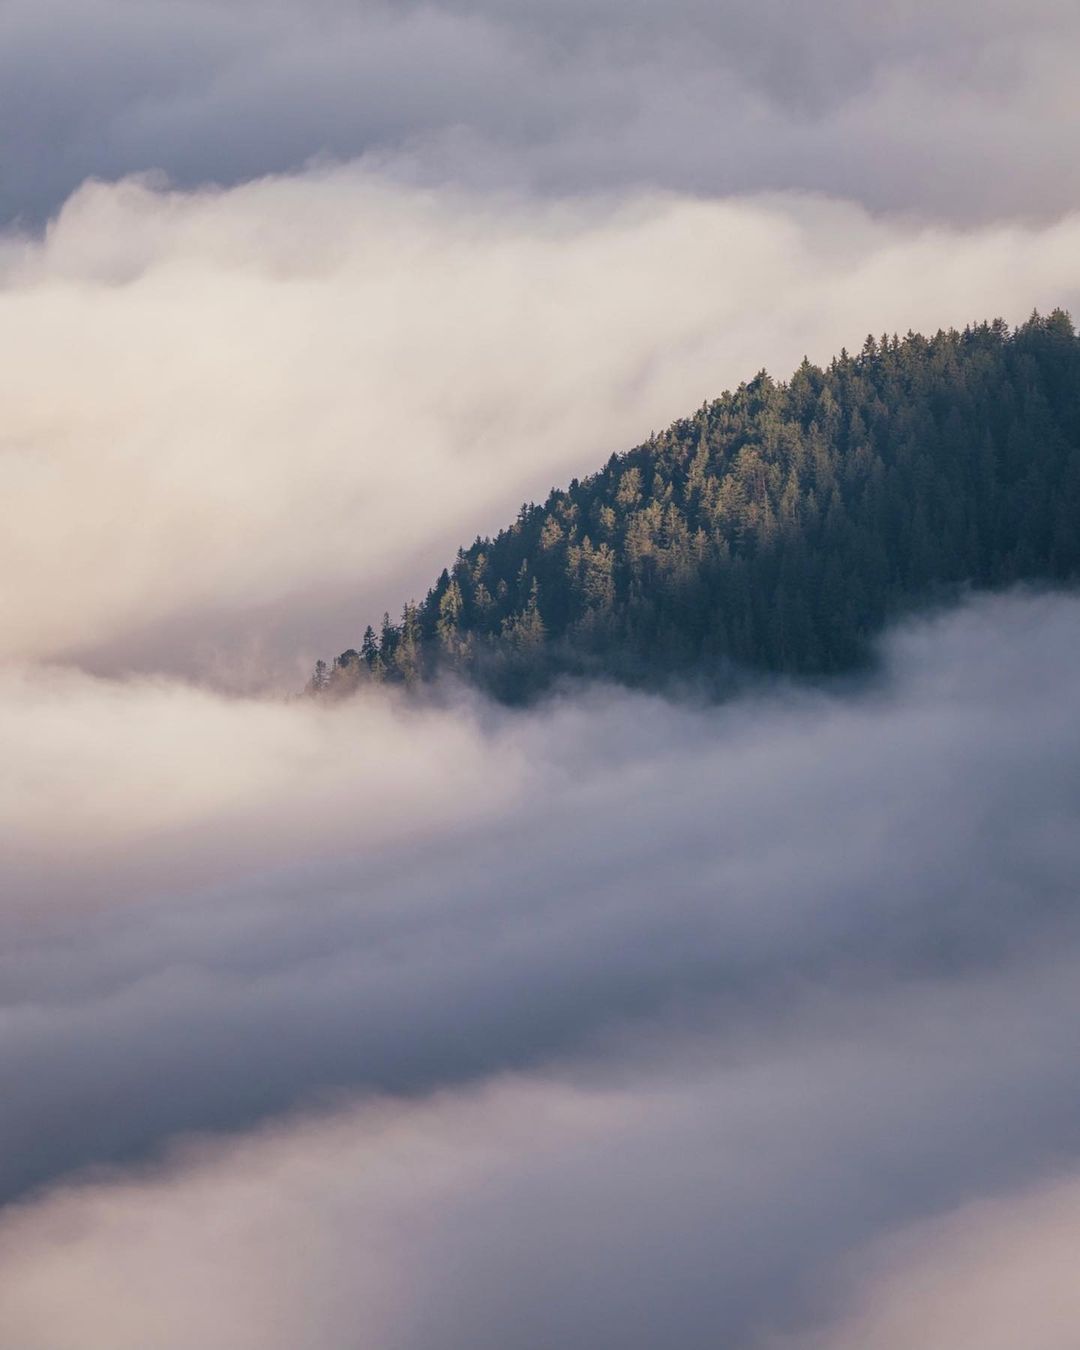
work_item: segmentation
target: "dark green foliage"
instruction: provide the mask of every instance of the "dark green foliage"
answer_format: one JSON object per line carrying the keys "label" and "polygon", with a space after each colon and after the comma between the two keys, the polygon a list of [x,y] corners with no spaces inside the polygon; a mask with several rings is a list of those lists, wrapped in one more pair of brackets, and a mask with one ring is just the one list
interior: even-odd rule
{"label": "dark green foliage", "polygon": [[399,626],[385,619],[379,641],[369,629],[360,652],[344,652],[321,686],[342,691],[369,677],[409,684],[451,671],[510,701],[528,699],[561,675],[596,675],[651,687],[689,677],[721,689],[736,669],[815,675],[856,669],[886,620],[965,587],[1002,587],[1018,581],[1071,581],[1080,574],[1080,342],[1066,313],[1032,319],[1013,334],[1000,320],[963,331],[866,340],[858,357],[842,353],[825,371],[805,362],[785,384],[763,373],[623,456],[613,456],[599,473],[551,494],[543,506],[523,505],[513,526],[460,552],[420,605],[407,605]]}

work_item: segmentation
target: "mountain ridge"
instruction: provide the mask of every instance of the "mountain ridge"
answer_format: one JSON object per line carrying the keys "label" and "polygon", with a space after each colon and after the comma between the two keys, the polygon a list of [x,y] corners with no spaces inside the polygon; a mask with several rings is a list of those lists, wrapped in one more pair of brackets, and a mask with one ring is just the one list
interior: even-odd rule
{"label": "mountain ridge", "polygon": [[853,671],[867,662],[874,638],[888,622],[964,587],[997,588],[1020,582],[1070,582],[1080,576],[1080,341],[1067,312],[1057,309],[1011,330],[1001,319],[932,335],[868,337],[856,356],[844,350],[823,369],[805,360],[786,382],[763,371],[580,480],[551,491],[543,505],[525,503],[511,526],[462,549],[420,602],[408,601],[397,624],[385,613],[379,633],[369,625],[359,646],[317,665],[308,690],[338,696],[372,681],[414,687],[451,673],[510,703],[530,701],[562,677],[599,677],[645,688],[693,678],[719,694],[741,671],[815,677]]}

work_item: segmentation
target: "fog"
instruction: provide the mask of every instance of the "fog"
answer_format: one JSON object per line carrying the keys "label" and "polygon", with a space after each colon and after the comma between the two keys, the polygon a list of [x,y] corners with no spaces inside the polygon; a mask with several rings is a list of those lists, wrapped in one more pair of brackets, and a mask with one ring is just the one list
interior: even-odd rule
{"label": "fog", "polygon": [[[116,682],[69,671],[6,680],[2,715],[19,729],[4,851],[2,1087],[0,1333],[19,1347],[229,1346],[632,1346],[903,1345],[905,1291],[936,1280],[925,1327],[997,1324],[1007,1290],[978,1299],[975,1269],[1002,1257],[964,1207],[999,1194],[1002,1245],[1018,1224],[1076,1223],[1069,1188],[1042,1208],[1026,1194],[1075,1168],[1076,881],[1080,846],[1080,600],[1049,594],[983,599],[893,633],[875,678],[855,688],[765,688],[718,709],[595,688],[572,691],[529,713],[500,712],[451,689],[422,710],[375,695],[332,707],[229,697],[164,679]],[[929,1222],[958,1272],[954,1288],[905,1233]],[[1061,1273],[1028,1262],[1016,1271],[1015,1305]],[[1025,1344],[1058,1347],[1061,1312],[1025,1323]]]}

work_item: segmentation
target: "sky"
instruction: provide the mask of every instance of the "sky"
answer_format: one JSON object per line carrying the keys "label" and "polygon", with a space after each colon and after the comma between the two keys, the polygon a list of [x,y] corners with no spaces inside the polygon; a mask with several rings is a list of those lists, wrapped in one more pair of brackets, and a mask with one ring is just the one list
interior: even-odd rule
{"label": "sky", "polygon": [[329,708],[297,697],[311,667],[423,592],[459,547],[765,367],[778,376],[879,335],[1080,306],[1079,10],[1068,3],[685,0],[454,0],[386,5],[328,0],[7,0],[0,21],[0,1095],[0,1341],[23,1350],[544,1350],[730,1347],[734,1350],[1071,1350],[1080,1307],[1069,1256],[1080,1236],[1080,1140],[1076,1072],[1080,770],[1080,600],[1030,591],[970,600],[885,634],[875,680],[842,690],[759,684],[720,708],[588,686],[513,714],[456,688],[421,707],[381,690]]}

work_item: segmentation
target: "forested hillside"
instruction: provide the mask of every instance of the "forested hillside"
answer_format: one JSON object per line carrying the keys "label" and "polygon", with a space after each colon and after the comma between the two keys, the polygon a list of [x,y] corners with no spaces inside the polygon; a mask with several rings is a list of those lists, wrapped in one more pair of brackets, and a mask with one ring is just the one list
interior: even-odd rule
{"label": "forested hillside", "polygon": [[1000,321],[935,336],[868,338],[858,356],[842,352],[825,370],[804,362],[786,383],[763,373],[564,490],[553,490],[543,505],[524,505],[510,527],[459,552],[421,603],[408,603],[396,625],[386,615],[378,633],[369,627],[358,647],[315,669],[313,690],[344,692],[367,680],[414,683],[451,671],[512,702],[533,696],[561,675],[594,675],[653,687],[685,676],[720,689],[739,669],[811,675],[856,669],[886,620],[966,586],[998,587],[1022,580],[1068,581],[1080,574],[1080,344],[1068,315],[1057,310],[1012,332]]}

